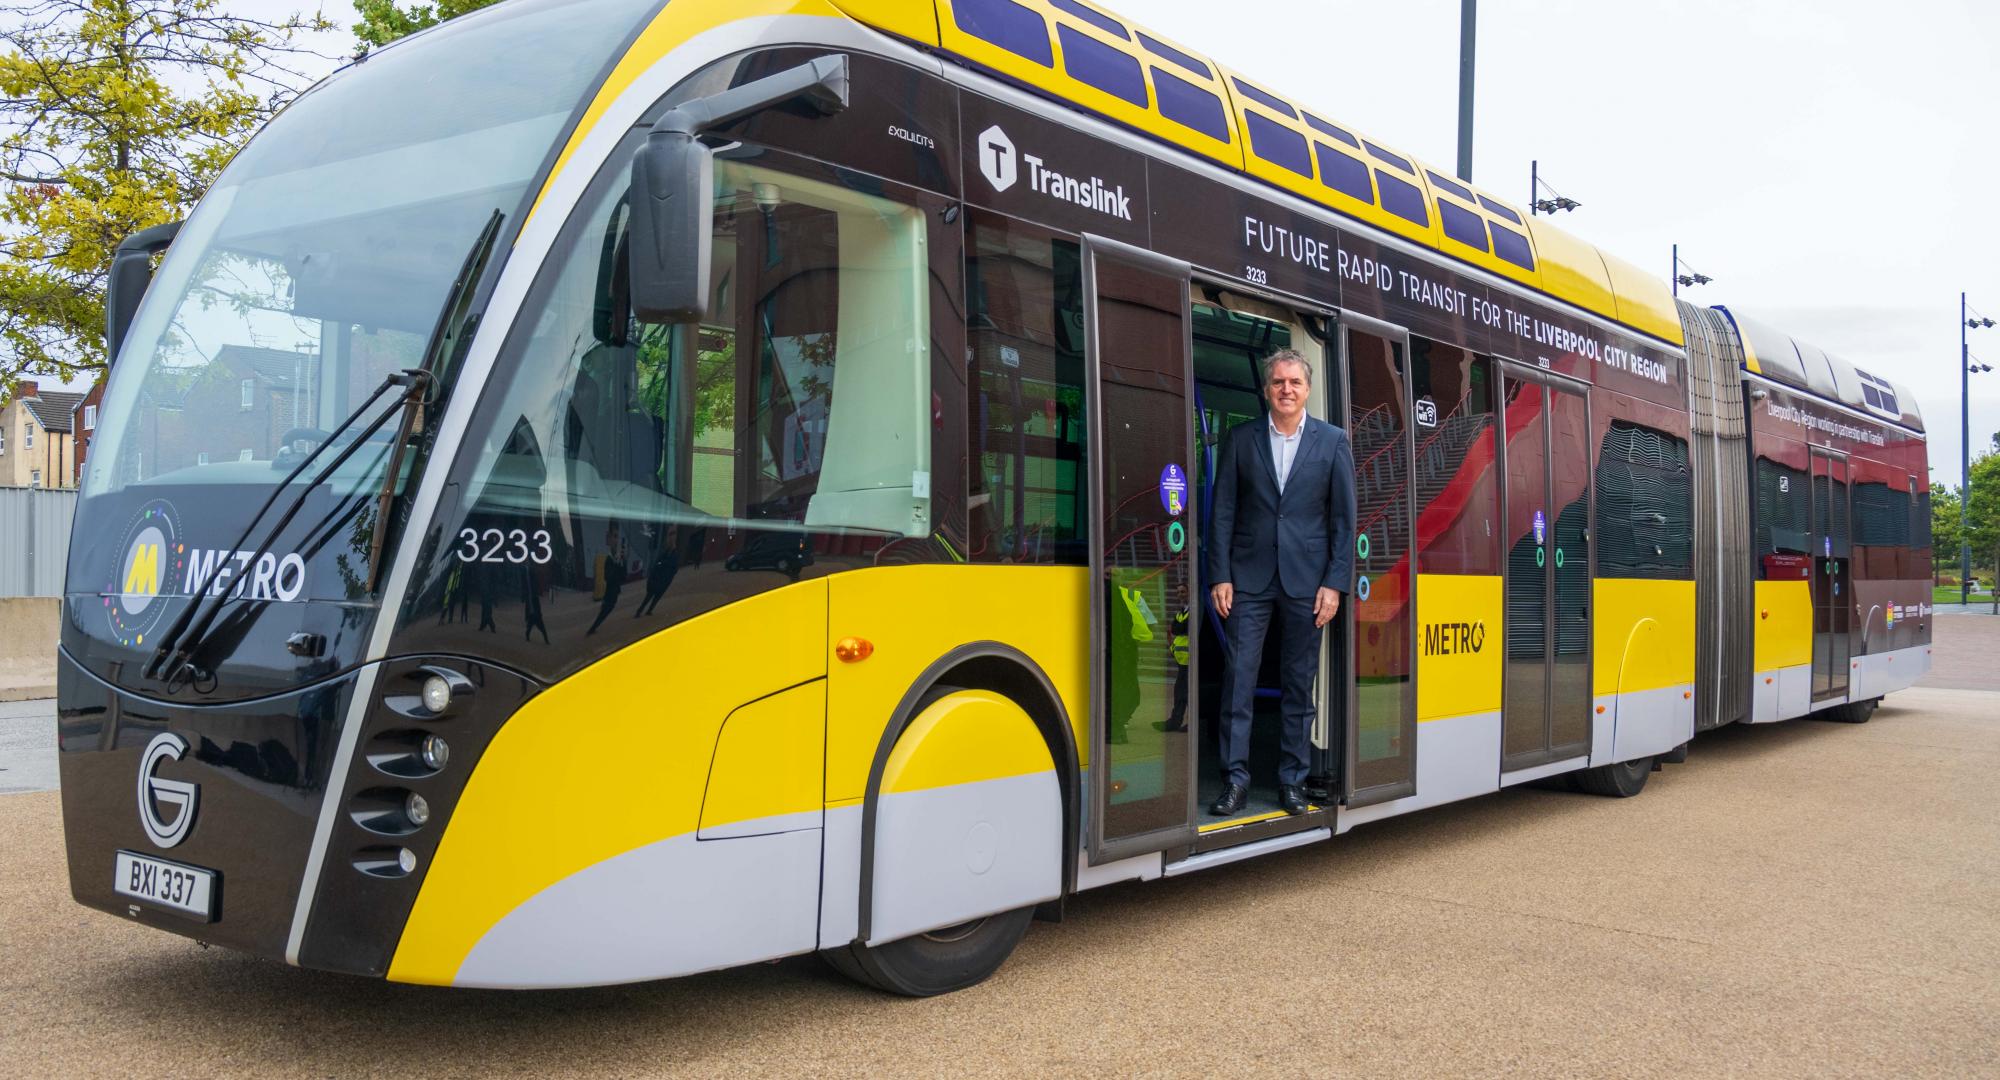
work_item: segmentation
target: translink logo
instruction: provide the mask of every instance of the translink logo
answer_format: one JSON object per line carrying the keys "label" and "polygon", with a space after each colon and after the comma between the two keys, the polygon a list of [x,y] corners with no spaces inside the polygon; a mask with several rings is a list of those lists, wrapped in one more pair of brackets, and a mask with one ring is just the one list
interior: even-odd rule
{"label": "translink logo", "polygon": [[[1028,186],[1037,193],[1128,221],[1132,220],[1130,198],[1121,185],[1111,185],[1096,176],[1080,179],[1046,168],[1042,159],[1030,154],[1018,154],[1018,161],[1026,163]],[[997,124],[980,133],[978,144],[980,170],[995,191],[1006,191],[1020,179],[1016,145]]]}

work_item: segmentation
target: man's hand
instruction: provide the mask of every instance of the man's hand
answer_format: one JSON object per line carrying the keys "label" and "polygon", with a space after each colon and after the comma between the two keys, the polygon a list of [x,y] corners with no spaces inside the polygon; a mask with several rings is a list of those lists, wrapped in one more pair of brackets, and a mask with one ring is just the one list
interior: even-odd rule
{"label": "man's hand", "polygon": [[[1322,587],[1317,590],[1314,603],[1315,628],[1323,627],[1336,616],[1341,602],[1342,594],[1334,589]],[[1228,586],[1218,586],[1218,588],[1225,588]]]}
{"label": "man's hand", "polygon": [[1225,619],[1229,616],[1233,601],[1233,584],[1225,582],[1214,585],[1211,589],[1211,594],[1214,605],[1219,616]]}

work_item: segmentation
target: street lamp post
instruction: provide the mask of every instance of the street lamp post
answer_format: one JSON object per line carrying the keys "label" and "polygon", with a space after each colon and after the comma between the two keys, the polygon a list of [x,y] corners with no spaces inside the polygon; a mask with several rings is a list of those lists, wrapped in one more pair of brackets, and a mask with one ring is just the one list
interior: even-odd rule
{"label": "street lamp post", "polygon": [[[1961,292],[1961,312],[1959,317],[1961,337],[1961,474],[1960,499],[1961,565],[1961,605],[1969,604],[1970,546],[1967,530],[1970,497],[1969,478],[1969,377],[1973,370],[1967,338],[1969,329],[1994,327],[1994,320],[1987,317],[1972,317],[1968,307],[1966,293]],[[1996,590],[2000,590],[2000,582],[1996,582]]]}
{"label": "street lamp post", "polygon": [[1476,26],[1477,20],[1477,0],[1462,0],[1457,177],[1468,184],[1472,179],[1473,137],[1473,112]]}
{"label": "street lamp post", "polygon": [[1707,275],[1694,271],[1692,267],[1687,267],[1678,255],[1678,245],[1674,244],[1672,248],[1673,270],[1671,276],[1673,294],[1677,299],[1679,288],[1684,285],[1689,286],[1701,285],[1711,283],[1714,279]]}
{"label": "street lamp post", "polygon": [[[1551,215],[1560,211],[1571,211],[1577,209],[1581,204],[1575,200],[1561,195],[1549,185],[1539,179],[1539,161],[1531,159],[1531,191],[1529,203],[1531,216],[1539,213]],[[1548,193],[1545,198],[1544,191]]]}

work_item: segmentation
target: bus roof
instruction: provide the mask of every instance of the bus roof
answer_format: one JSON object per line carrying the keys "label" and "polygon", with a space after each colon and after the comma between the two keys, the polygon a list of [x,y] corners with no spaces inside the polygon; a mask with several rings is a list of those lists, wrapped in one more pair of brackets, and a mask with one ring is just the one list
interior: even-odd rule
{"label": "bus roof", "polygon": [[1657,339],[1683,346],[1685,338],[1668,284],[1491,194],[1273,92],[1251,78],[1083,0],[831,0],[839,9],[858,21],[1027,86],[1041,94],[1109,118],[1144,134],[1520,284],[1533,288]]}
{"label": "bus roof", "polygon": [[1839,402],[1865,414],[1892,421],[1919,433],[1925,429],[1913,394],[1908,388],[1855,365],[1812,344],[1789,335],[1760,320],[1727,307],[1718,307],[1735,325],[1744,345],[1744,368],[1750,372],[1828,400]]}

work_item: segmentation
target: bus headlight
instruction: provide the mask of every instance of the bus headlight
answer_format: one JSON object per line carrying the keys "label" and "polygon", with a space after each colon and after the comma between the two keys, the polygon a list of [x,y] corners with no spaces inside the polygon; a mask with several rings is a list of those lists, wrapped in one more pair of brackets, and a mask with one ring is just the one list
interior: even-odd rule
{"label": "bus headlight", "polygon": [[421,827],[430,820],[430,810],[427,800],[420,794],[411,791],[405,801],[405,815],[414,826]]}
{"label": "bus headlight", "polygon": [[452,694],[449,682],[441,676],[433,674],[427,677],[422,686],[421,695],[424,707],[434,714],[442,714],[450,706]]}
{"label": "bus headlight", "polygon": [[448,743],[441,736],[429,735],[421,741],[420,756],[425,766],[433,771],[442,771],[449,761],[450,751]]}

